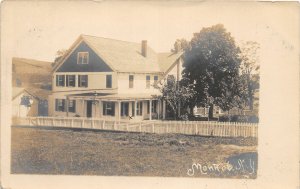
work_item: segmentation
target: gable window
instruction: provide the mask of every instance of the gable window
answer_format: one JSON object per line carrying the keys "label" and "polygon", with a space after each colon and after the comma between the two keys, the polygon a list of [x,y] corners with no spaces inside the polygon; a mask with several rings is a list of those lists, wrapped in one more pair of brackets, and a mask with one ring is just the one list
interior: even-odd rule
{"label": "gable window", "polygon": [[60,86],[64,87],[65,85],[65,75],[56,75],[56,86]]}
{"label": "gable window", "polygon": [[77,64],[88,64],[89,54],[88,52],[78,52],[77,60]]}
{"label": "gable window", "polygon": [[112,88],[112,75],[106,75],[106,88]]}
{"label": "gable window", "polygon": [[55,99],[55,111],[62,112],[66,111],[65,110],[65,99]]}
{"label": "gable window", "polygon": [[147,75],[146,78],[146,88],[149,89],[150,87],[150,75]]}
{"label": "gable window", "polygon": [[133,88],[134,84],[134,75],[129,75],[129,88]]}
{"label": "gable window", "polygon": [[88,75],[79,75],[78,78],[78,87],[88,87]]}
{"label": "gable window", "polygon": [[76,100],[69,100],[68,107],[68,111],[71,112],[75,113],[76,107]]}
{"label": "gable window", "polygon": [[66,75],[66,86],[69,87],[75,87],[76,76],[74,75]]}
{"label": "gable window", "polygon": [[144,102],[140,101],[138,102],[137,103],[136,112],[137,110],[136,114],[141,116],[142,115],[142,111],[143,105],[142,107],[143,104],[142,103]]}
{"label": "gable window", "polygon": [[104,100],[103,105],[103,115],[105,115],[114,116],[115,114],[115,103],[113,102],[105,102]]}

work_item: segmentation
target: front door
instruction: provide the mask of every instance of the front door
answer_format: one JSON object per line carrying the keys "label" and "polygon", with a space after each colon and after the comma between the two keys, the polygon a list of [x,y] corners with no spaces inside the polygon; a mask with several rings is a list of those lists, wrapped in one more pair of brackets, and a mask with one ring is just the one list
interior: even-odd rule
{"label": "front door", "polygon": [[86,117],[92,117],[92,101],[90,100],[87,101],[87,105],[86,108],[87,106],[86,113]]}

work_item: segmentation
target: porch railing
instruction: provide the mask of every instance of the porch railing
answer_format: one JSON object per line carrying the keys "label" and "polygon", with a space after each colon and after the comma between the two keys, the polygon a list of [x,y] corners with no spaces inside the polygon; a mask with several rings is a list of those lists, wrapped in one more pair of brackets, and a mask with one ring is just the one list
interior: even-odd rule
{"label": "porch railing", "polygon": [[258,137],[258,124],[252,123],[226,122],[198,121],[162,121],[158,120],[152,121],[143,121],[137,122],[123,121],[107,120],[98,118],[54,117],[27,117],[25,118],[18,118],[13,120],[13,125],[40,126],[56,127],[77,128],[81,128],[103,130],[110,130],[121,131],[136,132],[157,133],[161,134],[166,133],[174,133],[192,135],[212,136],[227,137]]}

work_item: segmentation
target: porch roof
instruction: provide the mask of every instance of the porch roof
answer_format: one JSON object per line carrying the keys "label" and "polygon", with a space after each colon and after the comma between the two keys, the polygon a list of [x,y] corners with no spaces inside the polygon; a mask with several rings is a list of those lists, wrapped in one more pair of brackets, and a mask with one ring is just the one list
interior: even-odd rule
{"label": "porch roof", "polygon": [[75,99],[94,100],[98,100],[117,101],[127,101],[144,100],[150,100],[157,99],[158,97],[158,95],[152,94],[142,94],[144,93],[136,94],[96,94],[96,96],[93,92],[93,94],[78,94],[70,95],[69,98],[71,99]]}

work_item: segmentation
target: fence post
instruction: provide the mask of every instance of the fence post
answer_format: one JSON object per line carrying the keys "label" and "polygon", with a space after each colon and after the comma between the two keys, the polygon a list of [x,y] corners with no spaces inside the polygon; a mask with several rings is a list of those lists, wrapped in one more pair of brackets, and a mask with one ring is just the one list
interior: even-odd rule
{"label": "fence post", "polygon": [[113,128],[113,130],[117,130],[115,129],[116,125],[116,121],[114,121]]}
{"label": "fence post", "polygon": [[71,119],[71,127],[73,127],[74,121],[74,119]]}
{"label": "fence post", "polygon": [[91,125],[93,130],[94,126],[94,120],[95,119],[91,118],[92,124]]}
{"label": "fence post", "polygon": [[199,134],[198,133],[198,124],[196,122],[195,127],[195,135]]}
{"label": "fence post", "polygon": [[81,128],[84,128],[84,122],[85,124],[84,119],[82,119],[82,123]]}
{"label": "fence post", "polygon": [[129,131],[129,124],[127,122],[126,126],[126,130]]}

